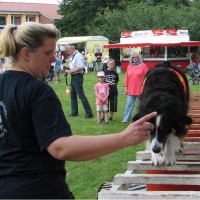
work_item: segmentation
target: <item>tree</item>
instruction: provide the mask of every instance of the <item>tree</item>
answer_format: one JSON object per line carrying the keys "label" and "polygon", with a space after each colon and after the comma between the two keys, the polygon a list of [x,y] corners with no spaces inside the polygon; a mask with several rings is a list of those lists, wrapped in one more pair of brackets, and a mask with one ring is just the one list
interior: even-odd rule
{"label": "tree", "polygon": [[101,16],[104,12],[105,8],[112,11],[116,8],[121,10],[127,7],[125,2],[129,2],[130,0],[126,1],[122,0],[73,0],[71,1],[67,0],[63,0],[59,7],[59,14],[63,15],[64,16],[61,20],[56,20],[55,25],[60,28],[61,32],[61,34],[65,33],[65,36],[87,35],[89,34],[87,31],[86,27],[89,22],[94,20],[93,19],[97,16]]}
{"label": "tree", "polygon": [[142,3],[147,3],[153,5],[164,4],[166,5],[179,7],[184,6],[188,6],[191,1],[189,0],[141,0]]}
{"label": "tree", "polygon": [[186,0],[120,0],[116,1],[96,0],[76,0],[70,1],[64,0],[60,7],[60,13],[65,16],[60,20],[56,21],[56,26],[60,28],[62,36],[91,35],[102,35],[110,39],[110,42],[119,42],[121,32],[126,31],[143,30],[163,28],[164,29],[172,28],[181,29],[188,29],[192,39],[196,40],[200,37],[199,31],[200,29],[198,21],[199,22],[200,15],[198,15],[198,11],[200,8],[200,0],[194,0],[193,2]]}

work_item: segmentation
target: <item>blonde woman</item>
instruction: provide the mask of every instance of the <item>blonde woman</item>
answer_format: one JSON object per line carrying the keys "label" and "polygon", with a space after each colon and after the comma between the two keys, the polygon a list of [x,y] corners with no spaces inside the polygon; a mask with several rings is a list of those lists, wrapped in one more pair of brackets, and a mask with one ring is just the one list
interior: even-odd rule
{"label": "blonde woman", "polygon": [[138,98],[141,93],[144,78],[148,70],[148,69],[145,63],[143,63],[140,54],[137,52],[132,52],[130,56],[129,64],[126,71],[124,84],[125,92],[126,96],[127,94],[127,101],[124,116],[123,121],[124,123],[129,122],[132,116],[132,112],[134,107],[135,102]]}
{"label": "blonde woman", "polygon": [[0,57],[11,57],[11,68],[0,75],[0,167],[0,199],[72,199],[74,198],[66,182],[65,160],[73,161],[90,160],[113,152],[126,147],[137,144],[149,138],[149,131],[154,128],[152,124],[147,122],[151,118],[158,115],[154,112],[132,124],[126,129],[120,133],[96,136],[80,136],[76,135],[72,136],[72,132],[69,124],[66,119],[59,99],[52,88],[48,85],[38,80],[39,77],[46,77],[49,72],[49,68],[55,60],[54,53],[59,32],[54,25],[43,25],[36,22],[27,22],[17,27],[9,25],[0,33]]}

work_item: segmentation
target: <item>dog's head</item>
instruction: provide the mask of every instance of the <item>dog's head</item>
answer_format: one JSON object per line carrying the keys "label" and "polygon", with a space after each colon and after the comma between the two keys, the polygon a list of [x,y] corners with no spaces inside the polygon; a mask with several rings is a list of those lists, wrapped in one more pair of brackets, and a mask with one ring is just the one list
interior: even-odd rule
{"label": "dog's head", "polygon": [[[186,134],[188,129],[186,128],[192,123],[192,119],[190,117],[186,116],[170,115],[162,113],[158,113],[157,117],[150,120],[149,122],[153,124],[154,126],[154,130],[151,131],[151,137],[150,135],[151,145],[151,150],[155,153],[160,153],[164,148],[167,140],[172,133],[182,140],[185,136]],[[138,113],[133,117],[133,121],[135,121],[145,115],[144,113]]]}
{"label": "dog's head", "polygon": [[158,114],[156,118],[149,120],[154,125],[154,129],[151,133],[151,150],[155,153],[160,153],[165,147],[168,140],[170,136],[175,135],[181,141],[185,136],[187,132],[187,127],[192,123],[192,119],[187,116],[189,99],[189,90],[186,77],[183,72],[170,65],[170,63],[164,63],[164,64],[157,66],[153,68],[147,73],[142,92],[140,96],[138,109],[138,113],[134,116],[133,120],[135,121],[148,114],[154,111],[156,111]]}

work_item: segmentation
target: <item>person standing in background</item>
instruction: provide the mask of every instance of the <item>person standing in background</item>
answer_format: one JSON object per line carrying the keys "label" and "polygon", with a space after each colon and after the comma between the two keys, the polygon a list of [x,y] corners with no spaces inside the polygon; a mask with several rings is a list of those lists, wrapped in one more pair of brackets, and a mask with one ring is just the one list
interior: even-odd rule
{"label": "person standing in background", "polygon": [[96,97],[97,120],[97,123],[100,124],[104,121],[101,121],[100,119],[100,115],[102,111],[104,116],[105,122],[107,125],[108,123],[108,97],[110,88],[109,87],[105,82],[105,73],[103,71],[99,71],[97,74],[98,82],[95,86],[94,88]]}
{"label": "person standing in background", "polygon": [[144,79],[148,69],[145,63],[142,62],[140,54],[136,52],[134,52],[130,54],[130,57],[129,64],[126,71],[124,86],[125,88],[125,94],[127,94],[127,100],[125,112],[124,117],[122,122],[126,123],[126,122],[130,121],[135,102],[138,97],[141,93],[142,88]]}
{"label": "person standing in background", "polygon": [[88,71],[91,72],[93,71],[93,63],[92,58],[89,52],[86,54],[86,60],[88,68]]}
{"label": "person standing in background", "polygon": [[97,72],[102,70],[102,52],[101,54],[100,49],[97,49],[97,52],[95,53],[96,61],[96,70]]}
{"label": "person standing in background", "polygon": [[199,58],[198,47],[197,47],[191,57],[192,62],[196,64],[197,66],[199,62]]}
{"label": "person standing in background", "polygon": [[85,118],[93,118],[93,115],[92,110],[87,98],[86,98],[83,87],[83,82],[84,80],[83,75],[83,71],[85,67],[85,63],[83,55],[77,50],[75,49],[74,45],[70,44],[68,44],[65,46],[66,52],[68,55],[71,55],[71,61],[69,65],[69,69],[68,69],[64,71],[68,74],[71,74],[71,86],[70,90],[71,104],[71,112],[70,117],[78,116],[78,103],[77,94],[81,101],[86,113]]}
{"label": "person standing in background", "polygon": [[48,81],[53,81],[54,77],[54,65],[51,65],[49,68],[49,77]]}
{"label": "person standing in background", "polygon": [[105,75],[105,81],[108,85],[110,89],[108,99],[108,111],[110,111],[110,115],[109,119],[110,123],[113,119],[114,112],[117,112],[117,108],[118,100],[117,102],[118,96],[118,91],[117,86],[119,81],[119,77],[117,72],[115,70],[115,60],[113,59],[109,59],[107,63],[108,68],[104,71]]}
{"label": "person standing in background", "polygon": [[61,73],[63,69],[63,61],[65,61],[65,59],[61,51],[59,51],[58,53],[59,55],[60,60],[61,58]]}
{"label": "person standing in background", "polygon": [[61,70],[62,61],[58,52],[55,53],[56,60],[54,64],[55,79],[55,83],[60,83],[61,80],[60,77],[61,72],[62,68]]}
{"label": "person standing in background", "polygon": [[104,71],[108,68],[107,63],[109,59],[109,55],[107,54],[106,54],[103,59],[103,66],[102,70]]}
{"label": "person standing in background", "polygon": [[88,73],[87,59],[84,51],[82,51],[81,54],[83,55],[84,59],[84,64],[85,68],[84,69],[84,73]]}

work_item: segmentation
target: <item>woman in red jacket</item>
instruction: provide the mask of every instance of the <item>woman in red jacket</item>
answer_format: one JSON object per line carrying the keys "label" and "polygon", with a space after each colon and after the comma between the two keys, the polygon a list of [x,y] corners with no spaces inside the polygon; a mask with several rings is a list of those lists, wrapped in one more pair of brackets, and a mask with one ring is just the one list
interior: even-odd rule
{"label": "woman in red jacket", "polygon": [[142,62],[140,54],[136,52],[133,52],[130,56],[130,64],[128,65],[125,77],[124,88],[125,86],[125,92],[127,95],[127,99],[126,108],[123,120],[124,123],[128,122],[131,118],[134,105],[135,101],[137,98],[141,93],[142,86],[143,84],[144,78],[148,70],[148,69],[145,63]]}

